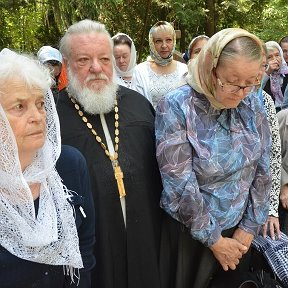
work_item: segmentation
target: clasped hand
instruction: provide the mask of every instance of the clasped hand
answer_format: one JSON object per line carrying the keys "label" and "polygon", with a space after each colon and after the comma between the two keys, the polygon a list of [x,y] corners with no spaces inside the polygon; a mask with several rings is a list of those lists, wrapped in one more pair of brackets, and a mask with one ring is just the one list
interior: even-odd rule
{"label": "clasped hand", "polygon": [[224,271],[228,271],[230,269],[235,270],[240,261],[242,257],[248,250],[250,246],[253,239],[253,235],[238,228],[237,228],[233,234],[232,238],[223,237],[221,236],[219,240],[214,244],[210,248],[214,255],[214,256],[221,265]]}

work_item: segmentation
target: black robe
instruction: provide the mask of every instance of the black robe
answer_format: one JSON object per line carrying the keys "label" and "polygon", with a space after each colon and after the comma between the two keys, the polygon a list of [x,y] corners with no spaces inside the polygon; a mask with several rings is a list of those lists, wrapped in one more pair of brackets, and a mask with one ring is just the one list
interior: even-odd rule
{"label": "black robe", "polygon": [[[162,212],[159,206],[160,196],[162,188],[155,152],[154,117],[154,109],[146,98],[132,90],[119,86],[118,101],[120,124],[119,162],[124,175],[124,182],[126,193],[126,204],[127,226],[125,230],[117,185],[111,163],[104,151],[96,141],[94,136],[81,119],[64,89],[57,100],[57,108],[60,120],[62,140],[64,144],[69,144],[79,149],[86,159],[89,169],[96,214],[96,243],[95,247],[96,267],[92,273],[92,288],[160,288],[159,263],[160,237]],[[106,142],[99,115],[85,115],[105,144]],[[104,115],[114,144],[114,110]]]}

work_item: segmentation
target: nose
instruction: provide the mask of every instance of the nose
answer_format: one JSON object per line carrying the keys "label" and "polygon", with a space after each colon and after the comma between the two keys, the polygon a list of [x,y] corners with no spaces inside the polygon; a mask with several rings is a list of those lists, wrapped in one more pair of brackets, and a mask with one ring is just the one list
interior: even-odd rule
{"label": "nose", "polygon": [[166,47],[167,45],[166,41],[164,39],[162,42],[162,47]]}
{"label": "nose", "polygon": [[46,113],[44,107],[40,108],[39,108],[35,105],[33,105],[33,106],[29,108],[30,116],[30,122],[38,122],[42,121],[43,117],[45,117]]}
{"label": "nose", "polygon": [[90,72],[98,74],[97,73],[103,72],[102,71],[102,67],[100,63],[97,59],[94,59],[91,63],[90,70],[89,68]]}

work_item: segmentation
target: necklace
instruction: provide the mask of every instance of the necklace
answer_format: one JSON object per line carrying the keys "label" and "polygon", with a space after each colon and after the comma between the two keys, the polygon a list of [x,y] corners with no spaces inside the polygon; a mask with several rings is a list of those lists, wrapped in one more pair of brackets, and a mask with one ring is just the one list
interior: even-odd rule
{"label": "necklace", "polygon": [[86,126],[91,132],[95,138],[96,142],[100,144],[101,147],[104,151],[106,156],[111,160],[114,171],[114,175],[117,182],[118,190],[120,198],[124,197],[126,194],[123,180],[124,176],[118,161],[119,139],[119,115],[118,113],[119,111],[117,99],[115,101],[115,105],[114,109],[115,115],[114,119],[115,119],[114,125],[115,127],[115,137],[114,142],[115,140],[114,151],[114,155],[109,152],[105,144],[103,143],[101,138],[88,120],[86,116],[84,116],[84,112],[80,109],[80,106],[72,96],[68,93],[68,95],[71,101],[74,105],[74,107],[78,112],[78,114],[86,125]]}

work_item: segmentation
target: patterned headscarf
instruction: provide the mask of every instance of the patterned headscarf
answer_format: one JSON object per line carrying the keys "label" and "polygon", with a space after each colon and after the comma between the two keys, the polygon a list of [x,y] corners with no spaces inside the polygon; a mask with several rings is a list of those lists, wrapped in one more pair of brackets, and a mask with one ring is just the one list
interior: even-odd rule
{"label": "patterned headscarf", "polygon": [[215,99],[215,86],[212,80],[212,70],[217,67],[218,61],[222,51],[227,44],[233,40],[240,37],[248,37],[255,40],[259,45],[259,49],[263,50],[262,43],[259,38],[254,35],[243,29],[237,28],[229,28],[222,30],[215,34],[209,39],[207,43],[201,50],[197,57],[193,59],[189,62],[188,67],[188,74],[186,78],[187,83],[195,89],[196,91],[205,95],[213,107],[217,109],[221,109],[225,107]]}
{"label": "patterned headscarf", "polygon": [[[176,44],[176,34],[174,29],[172,25],[169,23],[165,21],[160,21],[158,22],[152,26],[149,32],[149,38],[150,56],[152,60],[156,63],[161,66],[165,66],[172,62],[173,58],[173,54],[175,50]],[[166,58],[162,58],[157,51],[154,44],[154,39],[152,38],[156,35],[154,34],[161,30],[166,31],[170,33],[173,40],[173,48],[170,55]],[[150,58],[149,61],[151,61]]]}
{"label": "patterned headscarf", "polygon": [[265,43],[267,50],[273,49],[277,49],[279,52],[281,58],[281,62],[279,70],[275,71],[273,71],[270,75],[270,86],[272,94],[275,99],[276,105],[277,106],[281,105],[283,101],[283,94],[281,88],[283,81],[283,76],[288,73],[288,69],[287,64],[284,58],[282,49],[278,43],[274,41],[269,41]]}

